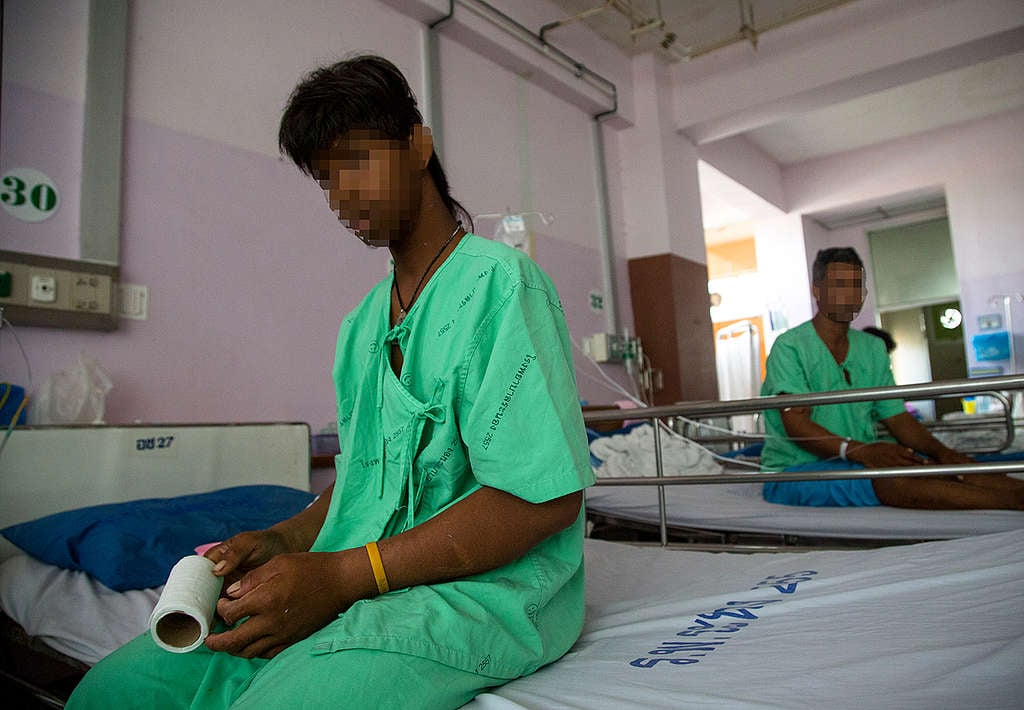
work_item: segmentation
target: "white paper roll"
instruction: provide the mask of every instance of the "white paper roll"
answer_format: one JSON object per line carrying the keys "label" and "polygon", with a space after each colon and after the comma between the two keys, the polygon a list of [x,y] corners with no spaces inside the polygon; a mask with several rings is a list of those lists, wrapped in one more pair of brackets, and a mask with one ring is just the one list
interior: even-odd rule
{"label": "white paper roll", "polygon": [[165,650],[178,653],[190,652],[202,644],[209,632],[215,613],[216,603],[220,595],[223,579],[212,574],[214,563],[205,557],[194,555],[181,559],[172,569],[164,589],[150,618],[149,628],[154,642]]}

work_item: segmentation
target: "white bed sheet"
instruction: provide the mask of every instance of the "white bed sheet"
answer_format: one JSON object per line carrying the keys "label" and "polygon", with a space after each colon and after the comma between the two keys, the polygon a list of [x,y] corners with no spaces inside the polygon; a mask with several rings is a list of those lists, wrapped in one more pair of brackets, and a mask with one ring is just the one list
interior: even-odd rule
{"label": "white bed sheet", "polygon": [[[886,540],[944,539],[1024,529],[1024,512],[995,510],[950,511],[916,510],[888,507],[834,507],[822,508],[781,505],[767,502],[761,497],[761,483],[738,483],[734,484],[701,484],[666,486],[667,523],[671,526],[726,531],[786,534],[834,538],[838,537]],[[601,486],[586,490],[586,506],[591,511],[632,521],[653,524],[658,522],[658,496],[656,487]]]}
{"label": "white bed sheet", "polygon": [[[478,698],[465,707],[475,710],[521,710],[656,708],[902,708],[1020,708],[1024,690],[1024,530],[1001,534],[872,550],[744,555],[689,552],[594,541],[587,542],[588,607],[584,634],[570,652],[557,663]],[[698,644],[688,648],[671,645],[678,642]]]}
{"label": "white bed sheet", "polygon": [[[557,663],[479,697],[467,706],[472,710],[520,710],[656,708],[928,708],[1017,708],[1024,693],[1024,530],[992,535],[871,550],[746,555],[681,551],[590,540],[586,542],[587,612],[584,632],[571,651]],[[58,570],[20,555],[0,565],[0,601],[10,616],[54,648],[90,663],[143,630],[159,590],[116,594],[78,573]]]}
{"label": "white bed sheet", "polygon": [[65,570],[39,561],[25,554],[16,554],[0,564],[0,608],[30,634],[57,651],[91,665],[147,629],[149,616],[158,599],[162,588],[114,592],[84,572]]}

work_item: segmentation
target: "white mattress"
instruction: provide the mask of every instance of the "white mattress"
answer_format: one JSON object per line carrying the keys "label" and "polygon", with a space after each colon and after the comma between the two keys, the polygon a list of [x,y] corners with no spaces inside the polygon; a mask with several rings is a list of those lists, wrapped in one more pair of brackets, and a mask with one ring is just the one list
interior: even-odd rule
{"label": "white mattress", "polygon": [[[990,536],[860,551],[736,555],[633,548],[613,542],[587,541],[588,608],[584,633],[572,650],[557,663],[478,698],[465,707],[474,710],[676,708],[901,708],[1019,708],[1024,694],[1024,530]],[[784,581],[780,589],[766,585],[792,574],[795,587]],[[699,619],[729,609],[736,616],[707,620]],[[675,642],[697,643],[688,649],[670,646]]]}
{"label": "white mattress", "polygon": [[146,629],[149,616],[158,599],[162,588],[114,592],[83,572],[64,570],[41,562],[25,554],[18,554],[0,563],[0,608],[30,634],[54,649],[88,664],[93,664]]}
{"label": "white mattress", "polygon": [[[1024,511],[931,511],[884,507],[855,508],[790,506],[769,503],[762,498],[762,483],[723,483],[719,484],[687,484],[666,486],[667,522],[670,526],[732,532],[784,534],[819,537],[909,540],[943,539],[1024,529]],[[653,477],[655,473],[652,426],[641,425],[623,434],[598,437],[590,443],[590,452],[603,462],[594,471],[599,478],[626,477]],[[591,511],[635,522],[658,524],[659,516],[657,488],[650,486],[598,486],[586,490],[586,506]],[[674,476],[720,474],[723,468],[700,446],[681,436],[664,432],[661,437],[664,474]],[[733,478],[742,479],[742,473],[735,473]]]}
{"label": "white mattress", "polygon": [[[584,633],[571,651],[557,663],[478,698],[467,706],[473,710],[509,709],[742,708],[1016,708],[1024,696],[1024,530],[993,535],[871,550],[743,555],[642,548],[594,540],[586,541],[587,611]],[[0,565],[0,602],[10,616],[57,649],[89,663],[142,630],[157,596],[156,589],[116,595],[78,573],[59,571],[20,555]]]}
{"label": "white mattress", "polygon": [[[788,534],[809,536],[907,540],[918,539],[943,539],[1024,529],[1024,512],[991,510],[953,511],[913,510],[883,506],[850,508],[846,507],[822,508],[780,505],[764,501],[759,483],[679,485],[666,487],[667,520],[670,526],[727,531]],[[657,488],[653,487],[601,486],[586,490],[586,505],[589,510],[632,521],[656,524],[658,520]]]}

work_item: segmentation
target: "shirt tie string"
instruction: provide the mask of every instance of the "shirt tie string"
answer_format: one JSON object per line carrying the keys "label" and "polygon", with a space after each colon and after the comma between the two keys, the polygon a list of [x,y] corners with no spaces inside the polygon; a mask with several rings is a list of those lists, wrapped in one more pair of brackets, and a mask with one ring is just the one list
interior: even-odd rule
{"label": "shirt tie string", "polygon": [[[409,429],[405,434],[405,473],[407,492],[407,526],[411,527],[414,520],[414,505],[417,495],[414,473],[413,461],[421,439],[424,425],[428,419],[437,423],[445,421],[445,409],[442,404],[445,383],[438,379],[429,402],[410,412]],[[378,351],[377,373],[367,372],[365,384],[377,388],[364,401],[376,404],[378,418],[383,421],[384,380],[391,365],[390,358],[392,344],[396,344],[404,352],[407,346],[411,330],[405,322],[396,325],[381,338],[381,346]],[[374,468],[370,480],[376,479],[378,483],[378,497],[383,499],[385,488],[385,445],[383,433],[375,443]]]}
{"label": "shirt tie string", "polygon": [[414,473],[413,461],[421,439],[424,426],[427,420],[437,423],[443,423],[445,419],[445,410],[439,400],[439,395],[443,388],[443,382],[439,382],[430,403],[414,413],[412,430],[407,438],[405,462],[407,466],[406,476],[407,482],[407,499],[406,530],[414,526],[415,505],[418,494]]}
{"label": "shirt tie string", "polygon": [[[384,334],[376,351],[377,358],[376,367],[368,367],[364,377],[365,392],[361,393],[360,404],[366,406],[372,402],[376,409],[375,417],[383,423],[384,380],[391,365],[390,359],[391,343],[396,343],[404,351],[409,335],[409,327],[403,324],[399,324]],[[371,481],[377,481],[378,498],[383,498],[385,485],[384,472],[384,458],[385,454],[384,435],[382,430],[380,437],[373,443],[374,448],[371,466],[373,470],[369,472]],[[371,413],[363,411],[367,416]]]}

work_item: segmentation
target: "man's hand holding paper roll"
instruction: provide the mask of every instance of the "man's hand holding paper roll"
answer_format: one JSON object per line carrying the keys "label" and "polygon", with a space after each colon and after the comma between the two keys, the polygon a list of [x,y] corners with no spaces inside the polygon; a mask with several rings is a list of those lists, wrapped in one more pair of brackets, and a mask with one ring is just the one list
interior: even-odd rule
{"label": "man's hand holding paper roll", "polygon": [[321,628],[358,599],[373,595],[374,589],[357,589],[353,586],[373,584],[369,574],[349,574],[346,567],[354,561],[347,551],[338,553],[290,553],[277,555],[230,585],[217,604],[217,613],[229,626],[239,624],[230,630],[208,636],[205,643],[208,648],[248,658],[258,657],[271,658],[291,644],[308,636]]}
{"label": "man's hand holding paper roll", "polygon": [[225,590],[248,572],[267,562],[275,556],[289,551],[285,536],[273,528],[262,530],[242,532],[208,549],[204,555],[214,563],[213,573],[217,576],[225,578]]}

